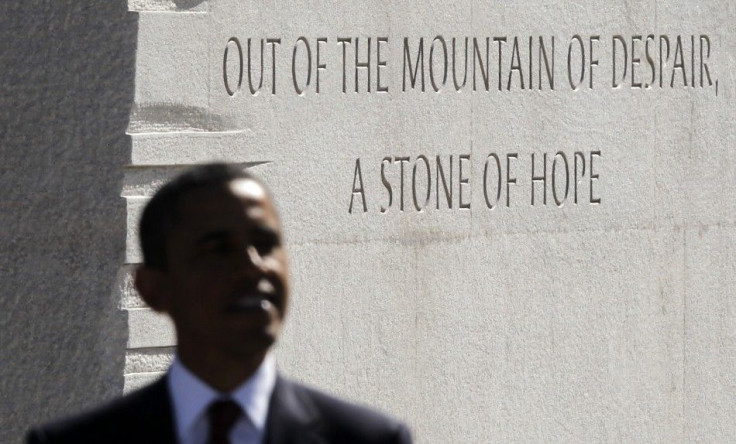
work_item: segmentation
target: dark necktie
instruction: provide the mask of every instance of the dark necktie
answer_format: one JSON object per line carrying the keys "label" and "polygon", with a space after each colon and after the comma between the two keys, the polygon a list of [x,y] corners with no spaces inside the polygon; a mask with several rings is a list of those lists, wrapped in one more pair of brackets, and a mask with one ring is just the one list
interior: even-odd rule
{"label": "dark necktie", "polygon": [[209,436],[207,444],[230,444],[229,435],[235,423],[243,414],[241,407],[232,400],[221,400],[211,404],[207,412],[210,428]]}

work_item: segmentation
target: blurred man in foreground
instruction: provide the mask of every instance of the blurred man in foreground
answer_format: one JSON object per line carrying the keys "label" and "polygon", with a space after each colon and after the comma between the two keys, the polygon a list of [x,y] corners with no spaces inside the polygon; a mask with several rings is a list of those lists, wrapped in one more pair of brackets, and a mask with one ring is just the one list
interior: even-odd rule
{"label": "blurred man in foreground", "polygon": [[369,409],[352,405],[285,379],[278,375],[270,348],[278,338],[287,309],[289,297],[287,257],[282,241],[280,222],[268,192],[261,182],[238,168],[222,164],[211,164],[195,167],[161,188],[147,205],[141,218],[140,233],[144,262],[136,273],[136,288],[149,306],[170,316],[175,326],[178,344],[177,355],[166,376],[152,385],[87,414],[32,431],[28,438],[31,443],[173,443],[191,444],[238,443],[248,444],[327,443],[409,443],[411,439],[405,426]]}

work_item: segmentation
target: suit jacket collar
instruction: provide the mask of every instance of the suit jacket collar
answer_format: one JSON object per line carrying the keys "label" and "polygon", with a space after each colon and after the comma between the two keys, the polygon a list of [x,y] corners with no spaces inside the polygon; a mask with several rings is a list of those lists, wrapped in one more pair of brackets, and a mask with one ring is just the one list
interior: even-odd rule
{"label": "suit jacket collar", "polygon": [[298,387],[289,381],[279,376],[276,382],[269,409],[268,421],[266,427],[266,444],[276,444],[307,443],[312,444],[325,443],[324,438],[319,433],[320,417],[319,412],[309,397]]}
{"label": "suit jacket collar", "polygon": [[[319,411],[304,389],[285,379],[278,375],[271,399],[265,433],[265,444],[326,444],[327,442],[320,432],[321,419]],[[136,424],[146,431],[146,439],[140,442],[163,443],[174,443],[178,441],[176,435],[172,404],[168,388],[167,378],[165,377],[132,396],[140,397],[137,416],[148,424]]]}
{"label": "suit jacket collar", "polygon": [[167,377],[163,377],[151,385],[131,395],[135,399],[129,405],[131,410],[129,417],[135,418],[132,424],[126,425],[123,429],[130,427],[128,433],[141,433],[143,440],[138,442],[177,443],[171,399],[166,381]]}

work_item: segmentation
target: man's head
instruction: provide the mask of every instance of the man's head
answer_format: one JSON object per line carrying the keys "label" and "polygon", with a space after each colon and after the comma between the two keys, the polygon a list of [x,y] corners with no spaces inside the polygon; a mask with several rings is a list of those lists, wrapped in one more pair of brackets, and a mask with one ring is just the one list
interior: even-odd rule
{"label": "man's head", "polygon": [[209,164],[193,168],[162,187],[145,207],[140,225],[140,236],[144,260],[136,275],[136,285],[141,296],[153,309],[170,315],[176,327],[180,356],[191,364],[191,359],[252,359],[262,357],[278,336],[288,302],[288,274],[286,256],[282,243],[280,222],[270,197],[262,183],[241,169],[223,164]]}

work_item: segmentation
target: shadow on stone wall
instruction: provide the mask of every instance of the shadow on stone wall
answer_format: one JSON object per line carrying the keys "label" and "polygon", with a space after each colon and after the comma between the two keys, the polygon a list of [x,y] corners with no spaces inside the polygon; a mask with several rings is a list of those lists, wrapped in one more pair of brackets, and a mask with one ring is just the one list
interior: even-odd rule
{"label": "shadow on stone wall", "polygon": [[0,226],[0,442],[18,442],[30,425],[85,408],[122,392],[125,346],[127,334],[126,318],[112,292],[116,273],[123,260],[125,236],[125,204],[120,195],[124,165],[130,162],[130,138],[125,134],[133,101],[137,16],[127,12],[126,0],[3,0],[0,10],[0,172]]}

